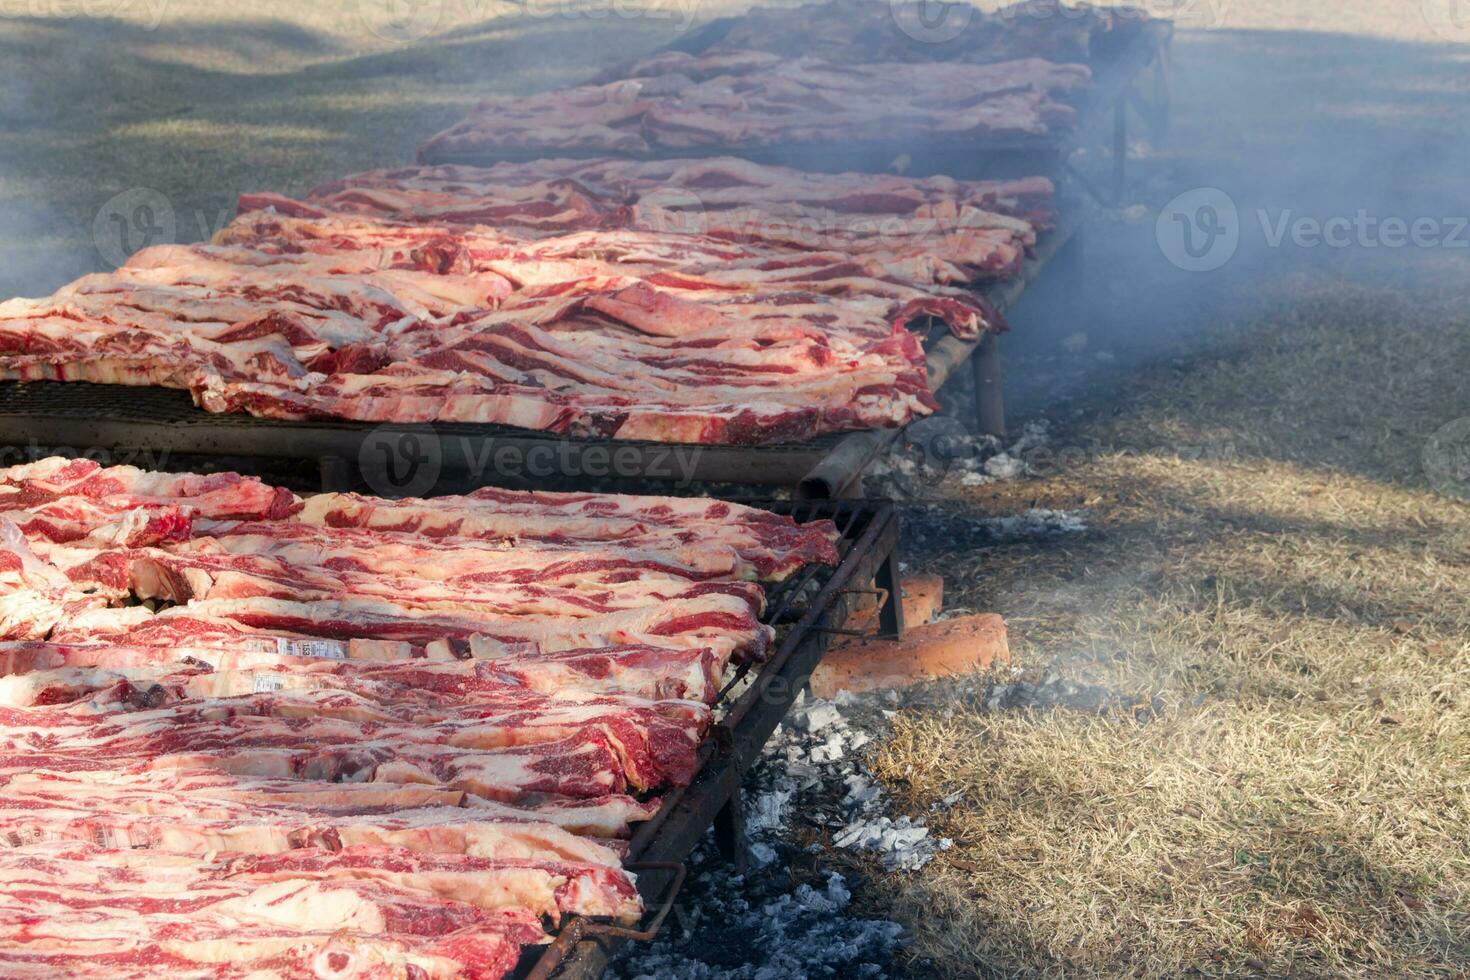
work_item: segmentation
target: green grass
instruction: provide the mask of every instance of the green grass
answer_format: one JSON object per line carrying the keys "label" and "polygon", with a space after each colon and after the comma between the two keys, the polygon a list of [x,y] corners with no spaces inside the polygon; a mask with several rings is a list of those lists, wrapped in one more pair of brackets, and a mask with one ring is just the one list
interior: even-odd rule
{"label": "green grass", "polygon": [[601,66],[641,54],[676,36],[683,19],[665,17],[527,16],[504,4],[446,4],[440,32],[417,44],[395,45],[373,35],[355,13],[355,3],[229,5],[219,2],[168,0],[163,20],[151,27],[143,0],[133,0],[134,19],[36,18],[0,17],[0,49],[9,77],[0,101],[0,296],[44,294],[79,274],[105,266],[92,237],[96,215],[115,195],[138,188],[153,188],[170,203],[180,242],[208,238],[243,191],[303,192],[316,184],[357,170],[411,164],[417,143],[455,121],[486,94],[526,92],[583,79]]}

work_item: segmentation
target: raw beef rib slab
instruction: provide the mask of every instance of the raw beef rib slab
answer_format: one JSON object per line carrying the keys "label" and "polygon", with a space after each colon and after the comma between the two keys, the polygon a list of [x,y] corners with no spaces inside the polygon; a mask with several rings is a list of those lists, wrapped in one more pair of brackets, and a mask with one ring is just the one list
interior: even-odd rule
{"label": "raw beef rib slab", "polygon": [[764,582],[783,581],[811,562],[835,563],[835,529],[712,500],[482,491],[467,496],[390,502],[341,493],[306,499],[236,474],[167,474],[53,459],[0,471],[0,977],[312,976],[500,977],[566,913],[636,922],[643,911],[633,876],[621,867],[633,826],[658,812],[657,791],[693,780],[727,663],[764,656],[774,633],[760,621]]}
{"label": "raw beef rib slab", "polygon": [[[730,295],[712,281],[695,292],[616,269],[612,277],[570,269],[512,298],[484,286],[484,276],[398,270],[337,269],[334,255],[302,259],[231,247],[169,248],[158,266],[140,267],[153,256],[43,299],[0,303],[0,377],[186,388],[205,410],[287,419],[484,423],[579,436],[693,443],[742,444],[798,440],[823,432],[901,425],[934,409],[917,339],[903,324],[938,313],[970,333],[989,325],[982,305],[963,296],[936,295],[866,277],[860,283],[827,278],[811,289],[777,279]],[[470,296],[445,301],[429,290]]]}
{"label": "raw beef rib slab", "polygon": [[967,140],[979,151],[987,139],[1020,135],[1043,136],[1075,126],[1077,112],[1063,100],[1090,84],[1091,73],[1084,65],[1059,65],[1036,58],[984,65],[949,63],[832,64],[810,57],[795,59],[753,51],[732,51],[703,57],[668,51],[627,67],[619,80],[532,95],[486,99],[464,120],[421,145],[418,158],[427,164],[533,153],[659,155],[701,149],[714,152],[795,144],[924,143]]}
{"label": "raw beef rib slab", "polygon": [[705,236],[742,245],[763,244],[875,262],[887,276],[916,285],[975,283],[1013,275],[1024,252],[1035,245],[1037,232],[1054,225],[1053,184],[1042,176],[1002,181],[962,181],[944,177],[913,178],[884,174],[822,174],[721,157],[692,160],[542,160],[481,168],[451,165],[393,169],[356,174],[312,190],[305,203],[267,194],[242,195],[239,219],[220,234],[220,242],[263,242],[276,235],[311,248],[310,240],[347,224],[327,218],[352,215],[405,226],[474,228],[571,243],[569,233],[626,229]]}
{"label": "raw beef rib slab", "polygon": [[[825,432],[899,426],[935,410],[918,335],[934,319],[966,339],[1004,326],[994,308],[963,285],[976,277],[1014,269],[1031,237],[1026,222],[978,210],[919,216],[914,236],[839,233],[827,248],[783,240],[782,231],[743,241],[638,228],[598,229],[552,239],[524,239],[493,229],[406,225],[353,215],[337,215],[282,199],[247,199],[252,206],[211,244],[143,249],[116,271],[82,278],[49,297],[0,303],[0,377],[186,388],[202,409],[274,418],[499,424],[582,437],[716,444],[752,444],[801,440]],[[933,258],[934,222],[959,232],[959,243]]]}

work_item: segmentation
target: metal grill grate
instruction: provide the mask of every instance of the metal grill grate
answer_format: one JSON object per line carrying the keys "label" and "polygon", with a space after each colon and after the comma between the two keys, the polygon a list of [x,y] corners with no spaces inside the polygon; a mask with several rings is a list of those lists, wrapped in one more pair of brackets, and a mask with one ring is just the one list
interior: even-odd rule
{"label": "metal grill grate", "polygon": [[[776,650],[763,665],[738,667],[715,706],[724,713],[700,750],[700,772],[691,784],[667,794],[658,813],[634,832],[627,859],[648,869],[639,875],[640,888],[653,891],[644,898],[664,906],[656,917],[661,921],[672,899],[674,870],[727,806],[738,807],[739,780],[786,713],[826,649],[831,633],[840,631],[847,616],[847,595],[863,592],[867,583],[895,561],[899,527],[894,506],[886,501],[803,501],[755,503],[803,522],[825,518],[833,520],[839,530],[839,563],[834,567],[809,566],[787,581],[769,589],[765,621],[779,630]],[[535,953],[521,971],[526,980],[591,978],[599,975],[615,942],[627,935],[611,934],[596,924],[572,916],[552,944]]]}

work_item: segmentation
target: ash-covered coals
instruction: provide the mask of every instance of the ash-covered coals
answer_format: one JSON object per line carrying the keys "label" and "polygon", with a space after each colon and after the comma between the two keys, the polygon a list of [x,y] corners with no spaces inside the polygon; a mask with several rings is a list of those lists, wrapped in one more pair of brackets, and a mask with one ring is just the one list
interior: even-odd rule
{"label": "ash-covered coals", "polygon": [[903,519],[904,550],[911,555],[937,555],[1026,542],[1042,542],[1084,534],[1089,530],[1088,511],[1031,508],[1012,515],[981,517],[947,507],[932,505],[916,505],[904,508]]}
{"label": "ash-covered coals", "polygon": [[746,821],[756,861],[770,863],[778,858],[782,840],[791,833],[791,820],[799,820],[812,830],[829,837],[834,847],[873,853],[886,870],[916,870],[950,845],[948,840],[931,836],[927,828],[904,817],[894,820],[885,814],[884,793],[861,758],[861,751],[874,737],[856,720],[862,715],[872,722],[885,722],[884,695],[842,695],[835,701],[807,700],[799,703],[773,737],[747,783]]}
{"label": "ash-covered coals", "polygon": [[868,494],[903,500],[941,499],[966,488],[1035,475],[1035,468],[1028,459],[1045,450],[1050,441],[1049,425],[1044,419],[1027,422],[1017,437],[1004,441],[993,436],[972,434],[959,419],[949,416],[933,416],[911,424],[887,455],[873,462],[863,480]]}
{"label": "ash-covered coals", "polygon": [[900,700],[896,691],[857,695],[843,694],[833,701],[800,698],[744,780],[745,818],[751,873],[736,876],[706,840],[692,860],[693,872],[662,935],[655,943],[628,947],[609,972],[620,980],[715,980],[803,980],[810,977],[877,977],[889,975],[891,960],[903,942],[903,929],[897,922],[848,916],[851,895],[845,878],[820,867],[832,847],[874,857],[877,868],[896,873],[920,868],[952,842],[932,834],[918,819],[888,814],[884,792],[862,760],[863,750],[884,731]]}
{"label": "ash-covered coals", "polygon": [[791,888],[788,876],[771,874],[734,875],[705,847],[696,856],[696,871],[659,939],[650,944],[631,944],[609,969],[609,976],[623,980],[801,980],[808,978],[882,977],[888,975],[891,958],[901,943],[902,928],[892,921],[849,917],[846,913],[852,897],[844,877],[833,872]]}
{"label": "ash-covered coals", "polygon": [[834,837],[833,842],[838,847],[874,851],[881,854],[884,867],[889,870],[918,870],[939,851],[948,849],[953,843],[945,838],[931,838],[927,827],[914,822],[909,816],[903,816],[895,820],[885,815],[872,819],[855,822]]}
{"label": "ash-covered coals", "polygon": [[1086,514],[1081,511],[1069,511],[1041,508],[1031,508],[1019,514],[981,519],[981,527],[998,542],[1004,543],[1063,535],[1079,534],[1087,531]]}

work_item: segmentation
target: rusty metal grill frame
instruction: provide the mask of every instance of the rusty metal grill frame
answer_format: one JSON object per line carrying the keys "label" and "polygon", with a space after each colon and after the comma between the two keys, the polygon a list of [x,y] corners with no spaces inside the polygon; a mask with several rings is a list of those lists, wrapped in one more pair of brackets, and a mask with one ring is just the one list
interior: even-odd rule
{"label": "rusty metal grill frame", "polygon": [[[706,831],[724,821],[739,822],[739,785],[824,654],[833,636],[842,633],[854,595],[865,594],[872,580],[889,598],[880,617],[880,631],[900,634],[903,628],[897,586],[898,513],[891,501],[748,501],[803,522],[827,517],[837,523],[839,562],[835,567],[808,566],[788,580],[769,589],[765,621],[779,630],[775,652],[761,665],[736,667],[716,706],[723,711],[700,750],[700,770],[689,786],[666,793],[657,815],[637,827],[629,843],[628,861],[650,869],[639,874],[639,887],[650,907],[663,903],[660,919],[667,915],[667,904],[658,900],[670,890],[672,877]],[[551,945],[527,952],[517,974],[525,980],[590,980],[600,975],[623,936],[601,934],[577,918],[570,916]],[[750,684],[731,701],[736,686],[748,680]]]}
{"label": "rusty metal grill frame", "polygon": [[[587,478],[613,473],[612,454],[617,454],[629,480],[652,480],[676,487],[684,477],[680,466],[691,464],[689,483],[791,486],[831,451],[843,436],[835,434],[798,444],[759,446],[725,446],[670,444],[628,440],[578,439],[506,426],[454,423],[378,425],[340,420],[287,421],[207,412],[194,406],[188,392],[175,389],[68,382],[0,382],[0,447],[71,447],[78,450],[103,449],[116,456],[151,458],[180,456],[319,462],[323,490],[352,489],[360,474],[360,462],[384,446],[401,446],[411,437],[433,436],[447,478],[458,472],[477,472],[484,483]],[[528,465],[539,453],[555,462],[555,472],[541,474]],[[520,463],[504,467],[502,452]],[[12,453],[4,465],[23,461]]]}

